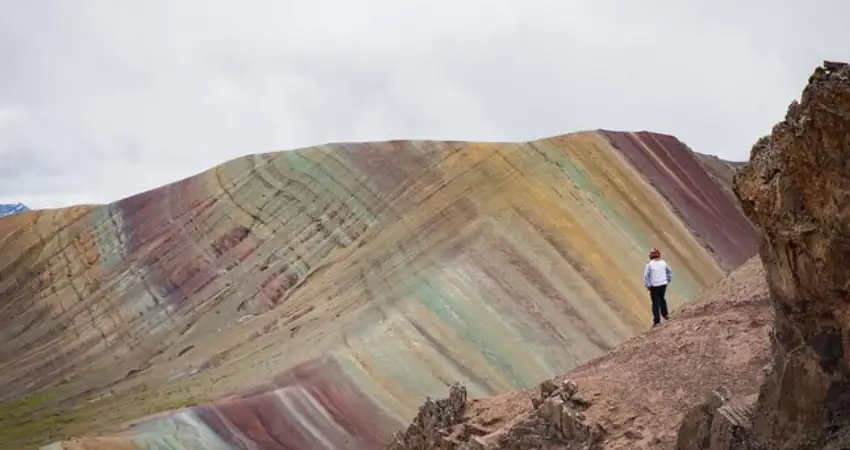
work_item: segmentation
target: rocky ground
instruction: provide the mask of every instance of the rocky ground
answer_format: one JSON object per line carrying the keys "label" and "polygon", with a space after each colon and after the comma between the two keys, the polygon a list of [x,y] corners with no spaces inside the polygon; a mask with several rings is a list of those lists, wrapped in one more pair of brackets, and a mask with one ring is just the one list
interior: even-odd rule
{"label": "rocky ground", "polygon": [[757,394],[762,370],[770,358],[769,330],[772,316],[763,267],[755,257],[702,295],[698,300],[683,307],[659,328],[632,339],[608,354],[592,361],[561,377],[546,381],[536,388],[490,398],[468,399],[462,386],[453,387],[450,398],[427,403],[409,429],[397,434],[387,449],[567,449],[571,448],[604,449],[674,449],[679,426],[686,412],[701,404],[706,396],[719,389],[724,396],[745,397]]}

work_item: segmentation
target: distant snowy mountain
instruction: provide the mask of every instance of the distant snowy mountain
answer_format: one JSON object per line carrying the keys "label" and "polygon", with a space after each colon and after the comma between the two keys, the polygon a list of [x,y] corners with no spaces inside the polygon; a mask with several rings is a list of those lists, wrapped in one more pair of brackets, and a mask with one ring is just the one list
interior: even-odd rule
{"label": "distant snowy mountain", "polygon": [[26,206],[20,203],[15,204],[0,204],[0,217],[8,216],[20,213],[29,210]]}

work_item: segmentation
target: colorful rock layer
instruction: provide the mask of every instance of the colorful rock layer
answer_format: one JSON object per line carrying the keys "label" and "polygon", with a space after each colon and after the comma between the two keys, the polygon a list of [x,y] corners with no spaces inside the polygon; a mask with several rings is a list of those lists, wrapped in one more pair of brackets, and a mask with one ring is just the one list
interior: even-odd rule
{"label": "colorful rock layer", "polygon": [[[649,247],[659,247],[675,273],[668,297],[674,309],[756,253],[756,234],[727,188],[732,166],[708,163],[673,137],[659,134],[599,131],[578,133],[525,143],[486,143],[403,141],[327,145],[240,158],[193,177],[108,205],[30,212],[0,220],[0,401],[10,402],[36,390],[61,393],[76,412],[115,404],[85,431],[112,437],[67,440],[45,448],[188,448],[374,449],[413,416],[426,395],[444,395],[450,382],[461,380],[475,397],[527,387],[599,355],[650,325],[650,311],[641,276]],[[150,413],[170,408],[164,402],[178,393],[215,401],[144,418],[125,429],[115,428],[138,399]]]}

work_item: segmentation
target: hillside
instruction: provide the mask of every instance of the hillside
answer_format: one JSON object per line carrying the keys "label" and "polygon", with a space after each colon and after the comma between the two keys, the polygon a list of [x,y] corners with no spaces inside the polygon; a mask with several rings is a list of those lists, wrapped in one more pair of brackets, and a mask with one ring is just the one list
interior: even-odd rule
{"label": "hillside", "polygon": [[0,219],[0,437],[0,442],[15,448],[76,435],[114,434],[147,414],[195,405],[199,406],[142,420],[119,438],[92,438],[64,448],[144,447],[159,444],[173,448],[232,448],[251,441],[263,448],[376,448],[413,417],[425,396],[444,394],[449,383],[460,380],[476,398],[529,387],[600,355],[650,326],[650,314],[640,276],[648,248],[659,247],[676,272],[668,297],[674,310],[756,253],[756,233],[739,208],[729,187],[732,165],[708,162],[670,135],[599,131],[577,133],[526,143],[476,143],[420,141],[338,144],[239,158],[191,178],[108,205],[32,212]]}

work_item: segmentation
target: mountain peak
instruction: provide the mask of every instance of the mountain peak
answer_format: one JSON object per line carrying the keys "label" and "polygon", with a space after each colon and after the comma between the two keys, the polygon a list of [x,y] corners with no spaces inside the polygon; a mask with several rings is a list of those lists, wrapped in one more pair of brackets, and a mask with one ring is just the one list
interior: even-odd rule
{"label": "mountain peak", "polygon": [[15,204],[0,204],[0,217],[3,217],[18,214],[22,212],[28,211],[30,209],[22,203],[17,203]]}

